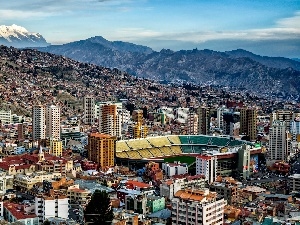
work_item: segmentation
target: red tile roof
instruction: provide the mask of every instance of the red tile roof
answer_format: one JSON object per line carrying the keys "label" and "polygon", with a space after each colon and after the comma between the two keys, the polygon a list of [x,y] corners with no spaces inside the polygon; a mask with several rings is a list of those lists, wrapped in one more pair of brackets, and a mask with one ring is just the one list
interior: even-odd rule
{"label": "red tile roof", "polygon": [[146,188],[151,187],[151,185],[144,183],[136,181],[130,180],[129,179],[126,183],[126,185],[133,186],[133,187]]}
{"label": "red tile roof", "polygon": [[38,216],[36,214],[32,214],[26,215],[24,213],[24,206],[22,205],[17,204],[8,202],[4,202],[3,204],[4,208],[5,208],[18,220],[30,218],[34,218]]}

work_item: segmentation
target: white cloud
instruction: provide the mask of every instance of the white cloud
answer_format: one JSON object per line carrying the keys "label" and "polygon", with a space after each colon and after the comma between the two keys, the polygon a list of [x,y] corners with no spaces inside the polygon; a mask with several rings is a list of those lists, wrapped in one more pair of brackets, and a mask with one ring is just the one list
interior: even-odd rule
{"label": "white cloud", "polygon": [[54,13],[46,12],[31,11],[13,10],[1,10],[0,8],[0,19],[11,20],[25,19],[30,18],[34,18],[39,17],[37,18],[42,18],[54,15]]}
{"label": "white cloud", "polygon": [[126,41],[130,41],[138,39],[149,38],[156,38],[162,36],[163,34],[159,32],[148,29],[140,28],[124,28],[122,29],[116,30],[114,34],[114,39],[121,39]]}
{"label": "white cloud", "polygon": [[205,31],[183,32],[166,33],[158,32],[154,30],[150,30],[141,28],[125,28],[116,32],[116,34],[114,37],[129,41],[137,41],[142,38],[159,40],[163,40],[182,41],[187,42],[202,43],[207,41],[220,40],[245,40],[249,41],[272,40],[286,40],[300,38],[300,12],[296,12],[294,16],[288,18],[284,18],[279,20],[275,23],[274,27],[261,29],[238,30],[216,31]]}

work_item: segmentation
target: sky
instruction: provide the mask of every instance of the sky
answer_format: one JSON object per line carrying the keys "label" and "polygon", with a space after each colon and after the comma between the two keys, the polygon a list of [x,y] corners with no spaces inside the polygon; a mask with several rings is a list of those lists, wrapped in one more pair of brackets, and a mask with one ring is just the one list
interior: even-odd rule
{"label": "sky", "polygon": [[218,51],[225,51],[241,48],[257,54],[271,56],[280,56],[292,58],[300,58],[300,0],[41,0],[0,0],[0,25],[10,25],[14,24],[25,27],[28,31],[40,33],[50,44],[62,44],[74,41],[82,40],[95,36],[101,36],[110,41],[124,41],[148,46],[157,51],[164,48],[173,50],[190,49],[210,49]]}

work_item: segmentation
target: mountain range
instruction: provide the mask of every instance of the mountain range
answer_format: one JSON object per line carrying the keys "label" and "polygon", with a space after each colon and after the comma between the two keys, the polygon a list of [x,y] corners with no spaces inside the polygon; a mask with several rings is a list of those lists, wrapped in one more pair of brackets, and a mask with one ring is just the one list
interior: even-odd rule
{"label": "mountain range", "polygon": [[23,27],[14,24],[11,26],[0,25],[0,45],[11,46],[19,48],[30,47],[41,47],[50,45],[46,41],[41,34],[37,33],[33,33],[28,31]]}
{"label": "mountain range", "polygon": [[173,51],[168,49],[163,49],[159,52],[155,51],[148,47],[124,42],[111,42],[101,37],[94,37],[88,39],[69,43],[62,45],[53,45],[43,48],[38,48],[39,50],[65,56],[82,62],[86,62],[111,68],[117,68],[137,76],[166,82],[183,83],[193,83],[201,85],[220,85],[241,88],[257,94],[268,96],[281,96],[279,97],[298,99],[300,95],[300,62],[286,58],[280,57],[269,57],[256,55],[250,52],[240,49],[231,51],[223,52],[208,50],[200,50],[196,49],[190,50]]}
{"label": "mountain range", "polygon": [[109,41],[100,36],[90,38],[61,45],[49,45],[43,37],[37,33],[30,33],[25,28],[15,25],[10,26],[0,26],[0,44],[22,48],[25,47],[33,47],[41,51],[64,56],[82,62],[89,63],[110,68],[116,68],[136,76],[160,81],[166,83],[191,83],[199,85],[217,85],[237,88],[261,95],[267,96],[296,99],[298,100],[300,95],[300,63],[299,61],[281,57],[270,57],[257,55],[243,49],[239,49],[231,51],[221,52],[209,50],[197,50],[199,49],[174,51],[167,49],[156,51],[148,47],[120,41]]}

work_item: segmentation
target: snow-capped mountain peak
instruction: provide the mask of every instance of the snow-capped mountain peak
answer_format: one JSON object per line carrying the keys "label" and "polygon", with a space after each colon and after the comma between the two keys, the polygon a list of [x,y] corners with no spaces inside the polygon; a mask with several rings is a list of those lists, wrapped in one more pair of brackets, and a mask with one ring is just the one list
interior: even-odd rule
{"label": "snow-capped mountain peak", "polygon": [[38,33],[29,32],[26,28],[14,24],[10,26],[0,25],[0,44],[17,47],[38,47],[45,46],[49,45],[43,37]]}

